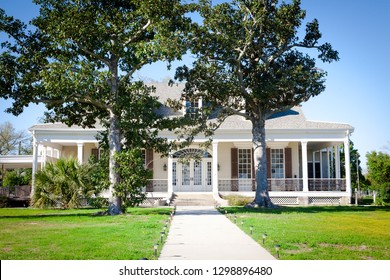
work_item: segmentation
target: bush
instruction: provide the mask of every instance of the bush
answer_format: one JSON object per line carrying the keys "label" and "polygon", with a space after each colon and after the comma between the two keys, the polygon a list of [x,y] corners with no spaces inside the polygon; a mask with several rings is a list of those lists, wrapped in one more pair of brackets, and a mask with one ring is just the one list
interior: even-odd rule
{"label": "bush", "polygon": [[101,197],[92,197],[87,200],[89,206],[99,209],[103,208],[107,208],[109,204],[108,201],[108,199]]}
{"label": "bush", "polygon": [[120,181],[115,188],[115,195],[122,199],[122,211],[125,212],[127,207],[133,207],[138,206],[146,199],[146,195],[143,189],[148,183],[148,181],[151,177],[151,172],[145,168],[141,155],[141,151],[137,149],[133,149],[119,152],[120,153],[115,154],[115,158],[118,165],[116,170],[120,177]]}
{"label": "bush", "polygon": [[0,196],[0,208],[4,208],[9,207],[9,199],[5,196]]}
{"label": "bush", "polygon": [[248,197],[237,195],[227,195],[229,196],[225,196],[224,199],[228,200],[230,206],[244,206],[253,201],[253,197]]}
{"label": "bush", "polygon": [[25,185],[29,185],[31,180],[31,169],[19,169],[21,170],[16,170],[8,171],[4,174],[3,181],[3,186],[6,187],[12,187]]}
{"label": "bush", "polygon": [[12,171],[8,171],[4,174],[3,181],[3,187],[12,187],[19,186],[20,184],[20,178],[18,173],[14,170]]}

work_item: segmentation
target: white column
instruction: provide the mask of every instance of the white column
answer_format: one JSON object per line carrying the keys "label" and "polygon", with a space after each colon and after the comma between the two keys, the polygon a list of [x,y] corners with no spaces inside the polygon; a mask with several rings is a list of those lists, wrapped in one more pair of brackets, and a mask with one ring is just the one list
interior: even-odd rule
{"label": "white column", "polygon": [[320,155],[319,153],[320,157],[320,177],[322,180],[323,176],[323,157],[322,153],[323,155],[323,150],[321,150],[319,151]]}
{"label": "white column", "polygon": [[82,164],[83,162],[83,148],[84,144],[82,143],[77,143],[77,156],[79,164]]}
{"label": "white column", "polygon": [[330,171],[331,173],[331,161],[330,157],[329,148],[327,148],[327,162],[328,174],[328,178],[331,178]]}
{"label": "white column", "polygon": [[168,194],[172,194],[173,192],[173,160],[172,155],[168,155],[168,176],[167,180],[168,188]]}
{"label": "white column", "polygon": [[338,144],[335,148],[335,170],[336,178],[339,179],[341,178],[340,160],[340,149]]}
{"label": "white column", "polygon": [[346,192],[350,194],[352,193],[351,185],[351,181],[350,162],[350,157],[349,140],[349,136],[348,133],[344,141],[345,160],[345,167],[346,185]]}
{"label": "white column", "polygon": [[32,181],[31,192],[30,196],[32,199],[35,189],[35,176],[37,172],[38,164],[38,144],[33,130],[33,154],[32,171]]}
{"label": "white column", "polygon": [[213,179],[212,177],[213,192],[214,194],[218,194],[219,175],[218,172],[218,142],[214,142],[214,140],[212,144],[213,148],[213,156],[212,169]]}
{"label": "white column", "polygon": [[303,192],[307,192],[309,191],[308,176],[308,166],[307,147],[307,141],[301,141],[302,151],[302,172],[303,188]]}
{"label": "white column", "polygon": [[46,166],[47,157],[46,146],[42,145],[41,146],[41,152],[42,150],[41,159],[41,170],[43,170]]}
{"label": "white column", "polygon": [[335,162],[334,157],[335,157],[333,149],[335,147],[332,147],[330,153],[330,159],[331,173],[330,178],[335,178]]}
{"label": "white column", "polygon": [[313,178],[316,178],[316,171],[315,169],[316,165],[315,167],[316,159],[316,152],[313,152],[312,155],[312,170]]}

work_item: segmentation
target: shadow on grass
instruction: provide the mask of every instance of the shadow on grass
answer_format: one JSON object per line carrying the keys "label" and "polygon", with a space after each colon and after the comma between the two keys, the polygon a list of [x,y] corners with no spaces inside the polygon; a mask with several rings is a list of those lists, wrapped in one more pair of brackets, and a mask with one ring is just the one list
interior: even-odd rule
{"label": "shadow on grass", "polygon": [[244,207],[240,207],[224,207],[220,208],[220,213],[225,213],[225,209],[229,214],[255,213],[277,214],[290,213],[317,213],[326,212],[330,213],[335,212],[333,213],[352,212],[371,212],[375,211],[390,212],[390,207],[364,206],[310,206],[294,207],[278,206],[280,207],[270,209],[266,208],[250,208],[248,209]]}
{"label": "shadow on grass", "polygon": [[[94,218],[111,216],[109,215],[104,215],[104,209],[96,209],[96,211],[84,212],[86,210],[80,209],[79,213],[78,210],[67,210],[55,210],[51,209],[43,210],[39,210],[39,213],[32,213],[34,212],[27,213],[23,213],[21,209],[20,215],[16,209],[13,209],[12,214],[0,213],[0,219],[8,219],[19,218],[32,219],[36,218],[59,217],[92,217]],[[163,215],[168,216],[172,210],[169,208],[134,208],[128,208],[126,213],[117,216],[133,215],[135,216],[146,215]]]}

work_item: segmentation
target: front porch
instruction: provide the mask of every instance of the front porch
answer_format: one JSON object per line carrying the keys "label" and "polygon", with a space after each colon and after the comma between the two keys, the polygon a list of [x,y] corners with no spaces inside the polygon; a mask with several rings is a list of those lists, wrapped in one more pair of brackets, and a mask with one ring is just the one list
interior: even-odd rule
{"label": "front porch", "polygon": [[[268,189],[271,200],[274,204],[281,205],[346,205],[350,204],[350,195],[347,191],[346,179],[340,179],[318,178],[308,180],[309,189],[304,191],[303,188],[303,179],[268,179]],[[250,197],[255,197],[255,180],[225,179],[221,179],[218,183],[218,189],[217,194],[222,197],[230,195],[236,195]],[[168,192],[168,180],[164,180],[152,179],[144,190],[149,193],[149,197],[169,197],[173,194]],[[175,191],[172,193],[212,193],[212,186],[208,191],[203,188],[195,188]]]}

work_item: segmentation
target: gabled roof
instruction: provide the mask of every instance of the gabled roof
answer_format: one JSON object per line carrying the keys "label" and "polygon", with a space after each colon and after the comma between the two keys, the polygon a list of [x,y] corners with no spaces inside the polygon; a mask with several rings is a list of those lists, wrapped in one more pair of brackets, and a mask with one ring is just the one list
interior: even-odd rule
{"label": "gabled roof", "polygon": [[[350,130],[351,132],[355,129],[348,124],[342,123],[315,121],[311,121],[307,120],[300,106],[296,106],[285,112],[275,114],[270,118],[266,120],[266,129],[269,130],[275,129],[300,130],[308,129],[329,130],[335,129],[336,130]],[[156,90],[152,95],[157,97],[162,104],[165,104],[168,99],[179,100],[184,88],[184,84],[177,84],[170,86],[166,83],[150,83],[147,85],[151,85],[155,86]],[[242,116],[235,115],[227,118],[219,129],[224,130],[247,130],[252,128],[251,122],[243,118]],[[75,126],[68,127],[67,125],[60,123],[55,123],[53,124],[38,124],[33,126],[29,129],[30,131],[37,130],[83,130],[83,127]],[[159,114],[164,117],[181,115],[183,113],[175,111],[167,106],[163,105],[158,111]],[[102,126],[97,124],[95,130],[101,130]]]}

